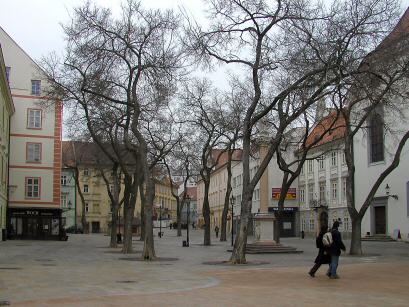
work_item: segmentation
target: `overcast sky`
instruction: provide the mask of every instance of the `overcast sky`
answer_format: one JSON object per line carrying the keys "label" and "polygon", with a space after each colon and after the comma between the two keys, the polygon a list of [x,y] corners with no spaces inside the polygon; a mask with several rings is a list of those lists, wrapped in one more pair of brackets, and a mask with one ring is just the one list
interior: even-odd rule
{"label": "overcast sky", "polygon": [[[8,0],[10,1],[1,0],[0,13],[0,25],[33,59],[38,60],[43,56],[53,51],[61,52],[64,46],[63,36],[60,23],[66,23],[69,19],[69,13],[73,7],[80,5],[85,0]],[[193,15],[196,17],[203,15],[202,9],[203,5],[201,0],[141,0],[145,6],[158,8],[171,7],[176,8],[182,5]],[[121,0],[97,0],[95,1],[105,7],[110,7],[117,13],[120,9]],[[409,3],[409,0],[402,0],[402,13]]]}

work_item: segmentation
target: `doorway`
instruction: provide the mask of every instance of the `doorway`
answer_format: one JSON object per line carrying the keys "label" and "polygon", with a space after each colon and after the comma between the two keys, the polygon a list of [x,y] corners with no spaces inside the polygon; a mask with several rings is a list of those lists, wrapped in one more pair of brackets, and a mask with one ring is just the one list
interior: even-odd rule
{"label": "doorway", "polygon": [[377,207],[374,207],[375,230],[375,234],[386,234],[386,207],[384,206],[375,206]]}
{"label": "doorway", "polygon": [[100,223],[98,222],[92,222],[91,225],[92,229],[92,233],[99,233],[100,231]]}

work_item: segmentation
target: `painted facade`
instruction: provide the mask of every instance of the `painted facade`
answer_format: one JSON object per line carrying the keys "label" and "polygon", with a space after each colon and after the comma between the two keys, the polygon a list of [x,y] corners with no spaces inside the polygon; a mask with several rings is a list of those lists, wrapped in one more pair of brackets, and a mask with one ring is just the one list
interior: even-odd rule
{"label": "painted facade", "polygon": [[59,102],[44,104],[43,90],[47,86],[41,70],[38,66],[17,44],[4,30],[0,28],[0,42],[3,49],[5,63],[9,71],[9,83],[15,107],[15,112],[12,116],[10,126],[9,201],[8,205],[9,227],[11,238],[58,238],[60,234],[61,222],[60,197],[61,187],[60,183],[61,169],[61,130],[62,108]]}
{"label": "painted facade", "polygon": [[64,167],[63,166],[61,176],[61,198],[62,220],[62,224],[65,229],[76,229],[77,224],[76,217],[76,194],[77,192],[75,182],[74,174],[74,170],[70,168]]}
{"label": "painted facade", "polygon": [[1,45],[0,46],[0,118],[0,193],[0,241],[6,240],[7,235],[6,226],[6,218],[8,195],[8,183],[9,179],[8,172],[9,155],[10,127],[9,128],[10,119],[14,112],[14,107],[9,86],[8,77],[8,72],[9,68],[6,68],[4,61]]}

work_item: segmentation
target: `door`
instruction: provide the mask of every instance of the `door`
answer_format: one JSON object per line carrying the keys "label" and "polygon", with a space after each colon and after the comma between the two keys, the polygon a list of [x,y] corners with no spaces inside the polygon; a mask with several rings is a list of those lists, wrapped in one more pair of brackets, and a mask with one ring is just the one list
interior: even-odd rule
{"label": "door", "polygon": [[375,234],[386,234],[386,207],[384,206],[376,206],[375,208],[374,206],[375,218]]}
{"label": "door", "polygon": [[100,231],[100,223],[98,222],[92,222],[91,226],[92,228],[92,233],[99,233]]}

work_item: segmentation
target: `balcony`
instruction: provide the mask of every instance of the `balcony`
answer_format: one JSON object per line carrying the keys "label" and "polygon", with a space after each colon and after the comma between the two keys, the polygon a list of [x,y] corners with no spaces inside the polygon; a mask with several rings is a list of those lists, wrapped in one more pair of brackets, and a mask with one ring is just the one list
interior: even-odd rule
{"label": "balcony", "polygon": [[328,207],[328,204],[325,198],[321,198],[323,199],[315,200],[310,200],[309,203],[309,207],[312,209],[314,209],[322,207]]}

